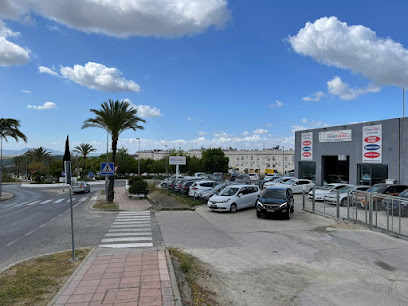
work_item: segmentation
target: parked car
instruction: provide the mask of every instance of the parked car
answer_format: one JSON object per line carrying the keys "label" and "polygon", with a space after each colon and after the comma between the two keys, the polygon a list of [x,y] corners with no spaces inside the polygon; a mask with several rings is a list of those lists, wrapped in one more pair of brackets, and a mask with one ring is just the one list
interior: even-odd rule
{"label": "parked car", "polygon": [[212,188],[213,189],[203,191],[199,193],[199,197],[203,202],[207,203],[210,197],[217,194],[224,188],[227,186],[227,183],[221,183]]}
{"label": "parked car", "polygon": [[72,192],[73,194],[78,193],[86,193],[90,192],[90,185],[84,181],[76,181],[78,182],[73,182],[71,186],[72,186]]}
{"label": "parked car", "polygon": [[284,175],[287,177],[294,177],[294,172],[292,171],[293,172],[289,172]]}
{"label": "parked car", "polygon": [[[315,200],[317,201],[321,201],[325,200],[325,198],[326,194],[327,194],[338,189],[340,189],[346,186],[348,184],[333,183],[332,184],[328,184],[318,188],[317,187],[314,191],[315,195]],[[313,190],[311,190],[308,194],[308,198],[311,199],[313,199]]]}
{"label": "parked car", "polygon": [[217,178],[216,181],[223,181],[225,180],[224,173],[220,172],[214,172],[213,175],[214,176]]}
{"label": "parked car", "polygon": [[207,175],[203,172],[197,172],[193,175],[197,177],[199,177]]}
{"label": "parked car", "polygon": [[257,203],[256,208],[256,214],[258,218],[262,217],[266,217],[272,215],[279,214],[286,217],[286,219],[290,219],[290,213],[294,211],[294,200],[292,192],[290,188],[278,187],[271,187],[273,188],[268,188],[263,191]]}
{"label": "parked car", "polygon": [[194,197],[200,196],[199,195],[199,193],[205,190],[209,190],[211,189],[218,184],[218,182],[210,180],[204,180],[193,183],[190,187],[189,194],[189,196]]}
{"label": "parked car", "polygon": [[285,183],[285,182],[290,180],[292,178],[288,177],[282,177],[278,178],[274,180],[267,182],[266,181],[263,185],[264,190],[266,188],[270,188],[276,186],[274,185]]}
{"label": "parked car", "polygon": [[408,215],[408,189],[398,194],[398,198],[392,199],[383,199],[381,204],[384,210],[388,211],[388,215],[399,216],[399,212],[401,208],[401,217],[407,217]]}
{"label": "parked car", "polygon": [[249,177],[251,182],[255,182],[259,181],[260,178],[259,177],[256,173],[249,173]]}
{"label": "parked car", "polygon": [[335,183],[342,183],[347,184],[349,183],[349,179],[348,176],[344,175],[330,174],[326,176],[325,180],[328,184]]}
{"label": "parked car", "polygon": [[260,187],[263,189],[264,184],[267,182],[271,182],[281,177],[279,176],[266,176],[260,183]]}
{"label": "parked car", "polygon": [[267,173],[265,174],[265,178],[268,177],[278,177],[282,176],[278,173],[274,173],[276,172],[272,173]]}
{"label": "parked car", "polygon": [[186,180],[188,181],[184,181],[181,187],[181,191],[180,189],[181,194],[186,195],[190,194],[189,193],[190,186],[196,182],[195,180]]}
{"label": "parked car", "polygon": [[[358,191],[366,191],[371,187],[362,185],[358,186],[352,185],[345,185],[345,186],[339,189],[339,200],[340,206],[347,206],[348,199],[349,194],[352,198],[352,193],[354,193]],[[328,203],[335,204],[337,203],[337,189],[326,194],[325,199]]]}
{"label": "parked car", "polygon": [[251,183],[251,181],[249,175],[245,174],[241,174],[237,176],[234,182],[237,184],[246,184],[250,185]]}
{"label": "parked car", "polygon": [[274,186],[277,187],[286,187],[291,189],[292,193],[303,193],[304,188],[308,193],[315,185],[315,183],[313,181],[304,179],[297,179],[293,178],[283,183],[285,184],[278,184]]}
{"label": "parked car", "polygon": [[[407,189],[408,187],[407,185],[391,184],[380,183],[370,187],[366,192],[378,195],[386,195],[395,196],[399,194],[403,191]],[[370,196],[366,196],[365,194],[358,194],[356,198],[358,206],[364,207],[368,204],[370,200]],[[381,202],[383,198],[381,196],[377,196],[373,195],[373,210],[382,210],[383,208]],[[366,200],[367,197],[367,202]]]}
{"label": "parked car", "polygon": [[211,196],[207,204],[208,208],[212,211],[229,211],[233,213],[240,209],[250,207],[255,207],[261,192],[258,186],[254,185],[233,185],[225,187],[218,195]]}
{"label": "parked car", "polygon": [[230,173],[230,181],[235,181],[236,179],[240,174],[238,173],[232,172],[234,173]]}

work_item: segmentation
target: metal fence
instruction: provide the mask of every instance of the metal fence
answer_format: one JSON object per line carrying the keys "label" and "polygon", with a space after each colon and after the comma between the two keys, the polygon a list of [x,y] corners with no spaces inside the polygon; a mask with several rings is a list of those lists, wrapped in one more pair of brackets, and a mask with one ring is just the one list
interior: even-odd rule
{"label": "metal fence", "polygon": [[308,194],[306,190],[303,193],[303,209],[312,212],[317,212],[331,216],[340,219],[352,220],[363,224],[373,228],[376,228],[390,232],[396,235],[408,237],[408,199],[402,197],[379,194],[375,194],[361,191],[348,192],[347,195],[337,192],[333,202],[333,192],[330,199],[328,194],[321,197],[322,190],[318,190],[319,197],[316,196],[316,186]]}

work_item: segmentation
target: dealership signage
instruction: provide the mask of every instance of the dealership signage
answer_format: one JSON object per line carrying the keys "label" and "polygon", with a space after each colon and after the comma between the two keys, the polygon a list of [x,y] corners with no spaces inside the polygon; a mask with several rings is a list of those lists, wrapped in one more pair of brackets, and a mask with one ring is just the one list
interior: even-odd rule
{"label": "dealership signage", "polygon": [[172,165],[186,165],[186,156],[169,156],[169,164]]}
{"label": "dealership signage", "polygon": [[307,133],[302,133],[301,136],[301,144],[302,142],[301,149],[301,160],[313,160],[313,132],[309,132]]}
{"label": "dealership signage", "polygon": [[319,132],[319,142],[335,142],[352,141],[352,131],[351,129],[349,130],[339,130],[323,132]]}
{"label": "dealership signage", "polygon": [[363,163],[382,163],[382,126],[380,123],[379,125],[363,126],[363,142],[362,159]]}

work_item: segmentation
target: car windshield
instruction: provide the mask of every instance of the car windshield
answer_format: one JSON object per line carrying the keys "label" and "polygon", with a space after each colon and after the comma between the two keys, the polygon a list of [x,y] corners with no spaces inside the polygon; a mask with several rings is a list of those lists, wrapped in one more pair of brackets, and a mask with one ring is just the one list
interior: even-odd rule
{"label": "car windshield", "polygon": [[239,188],[233,187],[228,187],[230,188],[226,188],[218,195],[221,196],[230,196],[234,195],[238,192]]}
{"label": "car windshield", "polygon": [[239,179],[245,179],[248,177],[245,175],[240,175],[236,178]]}
{"label": "car windshield", "polygon": [[332,185],[328,184],[330,185],[325,185],[319,188],[322,190],[329,190],[333,188],[334,187],[336,186]]}
{"label": "car windshield", "polygon": [[274,189],[272,190],[265,190],[262,195],[261,198],[267,198],[282,199],[286,199],[286,191],[281,189]]}
{"label": "car windshield", "polygon": [[367,192],[372,193],[381,193],[386,189],[382,186],[373,186],[367,190]]}
{"label": "car windshield", "polygon": [[346,192],[355,188],[354,186],[346,186],[341,188],[338,190],[341,192]]}
{"label": "car windshield", "polygon": [[408,197],[408,189],[404,191],[399,194],[398,196],[403,197]]}
{"label": "car windshield", "polygon": [[289,185],[290,185],[295,182],[297,181],[290,179],[292,180],[289,180],[285,182],[284,183],[284,184]]}

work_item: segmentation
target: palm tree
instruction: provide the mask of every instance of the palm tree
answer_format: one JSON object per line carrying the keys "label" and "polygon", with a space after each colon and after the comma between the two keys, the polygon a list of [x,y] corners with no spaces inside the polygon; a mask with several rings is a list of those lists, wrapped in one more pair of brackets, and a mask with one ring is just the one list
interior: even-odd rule
{"label": "palm tree", "polygon": [[34,148],[28,151],[27,154],[32,162],[42,163],[51,157],[51,153],[42,147],[37,147],[39,148]]}
{"label": "palm tree", "polygon": [[[139,121],[145,123],[146,121],[137,116],[137,109],[131,106],[129,102],[116,100],[117,101],[110,100],[107,102],[103,102],[99,110],[93,109],[89,110],[96,115],[95,118],[90,118],[85,120],[81,128],[95,127],[104,129],[111,134],[112,142],[112,162],[115,163],[117,148],[117,144],[120,134],[124,131],[130,129],[136,132],[139,129],[144,129],[144,127],[139,125]],[[107,198],[108,202],[113,202],[114,194],[114,179],[112,175],[109,179],[108,194]]]}
{"label": "palm tree", "polygon": [[0,140],[1,144],[0,153],[0,199],[2,196],[2,155],[3,139],[8,142],[7,138],[9,137],[13,138],[18,142],[20,138],[21,139],[25,142],[27,142],[27,138],[19,129],[20,125],[20,121],[15,119],[9,118],[0,118]]}
{"label": "palm tree", "polygon": [[89,154],[90,153],[96,151],[96,149],[90,144],[85,143],[81,143],[80,145],[75,147],[74,151],[80,153],[82,156],[84,160],[84,171],[86,167],[86,159]]}

